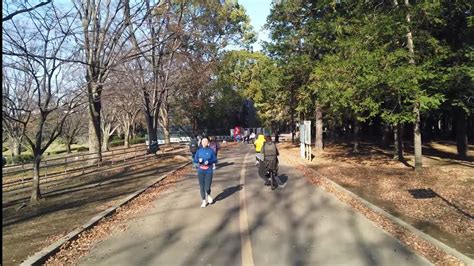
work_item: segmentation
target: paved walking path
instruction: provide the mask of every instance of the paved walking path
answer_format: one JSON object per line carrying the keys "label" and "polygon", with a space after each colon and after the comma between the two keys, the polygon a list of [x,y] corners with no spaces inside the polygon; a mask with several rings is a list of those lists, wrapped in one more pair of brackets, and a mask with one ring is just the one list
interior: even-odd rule
{"label": "paved walking path", "polygon": [[288,265],[429,265],[427,260],[417,255],[364,217],[353,211],[330,194],[308,183],[300,173],[284,162],[280,162],[280,175],[283,186],[272,192],[258,176],[251,145],[240,144],[237,148],[226,150],[219,156],[219,165],[214,174],[212,193],[216,200],[214,204],[203,209],[199,207],[201,202],[196,173],[187,176],[175,186],[161,195],[154,207],[141,216],[130,221],[128,230],[112,234],[109,238],[93,247],[89,255],[80,260],[80,265]]}

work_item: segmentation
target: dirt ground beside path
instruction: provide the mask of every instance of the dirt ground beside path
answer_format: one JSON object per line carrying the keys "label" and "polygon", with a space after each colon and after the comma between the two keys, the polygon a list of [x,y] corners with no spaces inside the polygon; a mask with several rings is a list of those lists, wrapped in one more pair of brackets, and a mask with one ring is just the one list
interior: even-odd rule
{"label": "dirt ground beside path", "polygon": [[[356,155],[350,153],[350,147],[342,145],[328,145],[321,154],[317,154],[313,161],[307,164],[317,173],[332,180],[372,203],[380,207],[443,242],[453,247],[472,258],[474,253],[474,164],[471,160],[459,161],[454,159],[454,149],[446,144],[436,143],[429,145],[441,149],[445,153],[453,153],[447,158],[440,157],[434,152],[423,158],[425,167],[422,171],[416,172],[402,163],[391,160],[391,154],[376,147],[363,146],[361,153]],[[280,148],[284,156],[288,156],[294,160],[298,160],[300,155],[299,148],[288,144],[281,144]],[[411,156],[407,155],[407,164],[411,163]]]}
{"label": "dirt ground beside path", "polygon": [[72,182],[63,188],[53,188],[56,190],[74,188],[70,191],[56,194],[46,198],[40,208],[34,209],[25,208],[16,213],[9,210],[3,210],[3,244],[2,248],[3,256],[2,265],[19,265],[22,260],[44,248],[84,223],[98,213],[114,205],[115,202],[136,191],[152,180],[188,161],[185,153],[181,155],[176,155],[166,158],[151,159],[116,175],[97,177],[95,183],[104,182],[97,186],[89,187],[91,179],[84,183]]}

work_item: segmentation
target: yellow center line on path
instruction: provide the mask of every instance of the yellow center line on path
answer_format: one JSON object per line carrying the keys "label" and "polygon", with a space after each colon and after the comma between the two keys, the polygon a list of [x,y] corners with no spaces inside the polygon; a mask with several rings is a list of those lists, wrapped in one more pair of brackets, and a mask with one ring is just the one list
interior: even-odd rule
{"label": "yellow center line on path", "polygon": [[254,265],[252,249],[250,238],[249,227],[248,223],[246,206],[245,195],[245,172],[246,164],[249,153],[247,153],[244,159],[242,169],[241,168],[240,181],[242,188],[239,193],[240,211],[239,216],[240,225],[241,247],[242,265],[247,266],[252,266]]}

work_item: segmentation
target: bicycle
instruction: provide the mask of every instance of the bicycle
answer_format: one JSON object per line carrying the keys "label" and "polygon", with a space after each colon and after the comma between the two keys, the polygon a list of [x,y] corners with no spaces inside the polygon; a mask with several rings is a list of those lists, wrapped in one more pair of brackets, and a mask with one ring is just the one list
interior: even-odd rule
{"label": "bicycle", "polygon": [[272,168],[268,167],[272,162],[270,161],[266,161],[266,172],[265,176],[266,180],[265,185],[266,185],[270,186],[271,190],[275,190],[278,186],[278,184],[275,178],[277,174],[277,170]]}

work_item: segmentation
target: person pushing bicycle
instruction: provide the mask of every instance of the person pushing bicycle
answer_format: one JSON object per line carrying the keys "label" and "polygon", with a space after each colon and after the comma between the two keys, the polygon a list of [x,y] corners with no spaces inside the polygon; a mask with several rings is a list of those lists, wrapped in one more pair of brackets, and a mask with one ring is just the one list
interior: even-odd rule
{"label": "person pushing bicycle", "polygon": [[265,142],[261,150],[263,161],[264,171],[265,185],[271,185],[272,190],[278,186],[274,177],[278,176],[278,160],[279,152],[274,142],[272,141],[271,136],[266,136]]}

